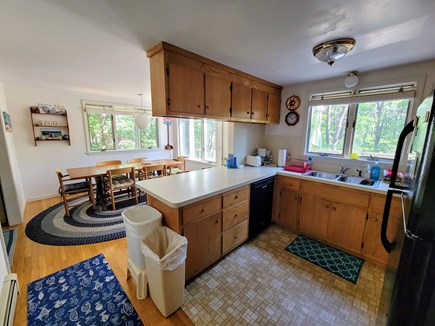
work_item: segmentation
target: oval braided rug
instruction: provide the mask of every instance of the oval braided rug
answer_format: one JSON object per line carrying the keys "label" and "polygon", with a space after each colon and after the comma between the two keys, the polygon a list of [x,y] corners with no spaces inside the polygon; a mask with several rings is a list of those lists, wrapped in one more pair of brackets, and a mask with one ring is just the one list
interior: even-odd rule
{"label": "oval braided rug", "polygon": [[[65,212],[63,203],[57,204],[40,213],[30,220],[26,226],[25,233],[32,240],[42,244],[63,246],[88,244],[107,241],[121,238],[126,236],[125,229],[121,215],[122,211],[130,206],[135,205],[134,199],[128,199],[124,201],[120,201],[116,203],[116,210],[112,210],[109,204],[106,211],[102,211],[99,205],[95,211],[92,207],[91,203],[84,198],[78,198],[71,201],[76,205],[78,200],[84,202],[70,209],[71,216],[65,216]],[[142,196],[139,204],[144,204]]]}

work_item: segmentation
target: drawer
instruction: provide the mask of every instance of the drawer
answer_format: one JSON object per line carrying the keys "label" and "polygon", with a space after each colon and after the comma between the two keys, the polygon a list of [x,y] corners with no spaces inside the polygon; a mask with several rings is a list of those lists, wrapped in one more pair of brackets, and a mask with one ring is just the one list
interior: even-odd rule
{"label": "drawer", "polygon": [[[372,203],[372,210],[376,211],[381,212],[383,213],[385,205],[386,197],[387,196],[373,196]],[[390,210],[390,214],[395,215],[402,215],[402,212],[401,199],[397,197],[393,197],[393,198]]]}
{"label": "drawer", "polygon": [[240,188],[230,192],[224,194],[223,197],[223,208],[225,208],[241,202],[249,199],[250,189],[249,185],[244,187]]}
{"label": "drawer", "polygon": [[300,180],[297,180],[293,178],[283,176],[279,176],[279,183],[280,187],[289,188],[296,191],[299,191],[300,187]]}
{"label": "drawer", "polygon": [[223,210],[223,230],[225,231],[240,223],[245,220],[249,219],[249,205],[248,201],[243,202],[243,203],[227,208]]}
{"label": "drawer", "polygon": [[248,237],[248,222],[247,220],[243,222],[223,233],[223,246],[222,250],[223,254],[225,254],[239,245],[245,241]]}
{"label": "drawer", "polygon": [[220,212],[221,206],[221,196],[217,196],[210,199],[199,202],[185,207],[182,211],[183,225],[189,224],[200,220],[203,218]]}

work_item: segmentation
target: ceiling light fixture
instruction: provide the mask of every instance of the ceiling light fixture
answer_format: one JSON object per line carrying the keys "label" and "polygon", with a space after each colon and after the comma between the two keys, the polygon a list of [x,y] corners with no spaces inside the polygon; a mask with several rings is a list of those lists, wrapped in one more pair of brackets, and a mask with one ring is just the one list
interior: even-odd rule
{"label": "ceiling light fixture", "polygon": [[141,100],[141,108],[142,112],[135,117],[135,125],[136,125],[138,129],[146,129],[150,127],[151,122],[151,118],[144,108],[143,107],[143,94],[137,94],[140,96]]}
{"label": "ceiling light fixture", "polygon": [[351,38],[342,38],[340,39],[332,40],[318,44],[313,49],[313,54],[318,60],[326,63],[331,66],[335,61],[343,57],[352,50],[355,44],[355,40]]}
{"label": "ceiling light fixture", "polygon": [[348,73],[346,78],[345,79],[344,85],[348,88],[352,88],[356,86],[358,86],[357,85],[359,81],[358,75],[358,71],[352,71]]}

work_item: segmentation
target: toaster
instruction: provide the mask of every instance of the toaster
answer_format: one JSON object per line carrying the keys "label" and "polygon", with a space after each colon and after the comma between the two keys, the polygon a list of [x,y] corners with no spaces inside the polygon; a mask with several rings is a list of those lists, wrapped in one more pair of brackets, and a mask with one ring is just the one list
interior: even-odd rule
{"label": "toaster", "polygon": [[247,156],[246,161],[246,165],[258,167],[261,166],[261,157],[259,156]]}

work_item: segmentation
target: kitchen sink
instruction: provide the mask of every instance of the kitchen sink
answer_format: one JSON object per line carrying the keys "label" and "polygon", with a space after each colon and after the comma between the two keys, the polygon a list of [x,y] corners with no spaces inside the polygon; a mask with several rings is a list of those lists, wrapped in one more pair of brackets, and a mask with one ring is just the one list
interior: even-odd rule
{"label": "kitchen sink", "polygon": [[332,180],[340,182],[361,185],[373,187],[377,187],[379,183],[379,181],[375,181],[361,177],[355,176],[346,175],[342,175],[334,173],[319,171],[311,171],[303,174],[303,175],[308,176],[324,179]]}
{"label": "kitchen sink", "polygon": [[318,171],[311,171],[303,174],[303,175],[326,179],[333,180],[334,180],[341,176],[340,175],[333,173]]}

